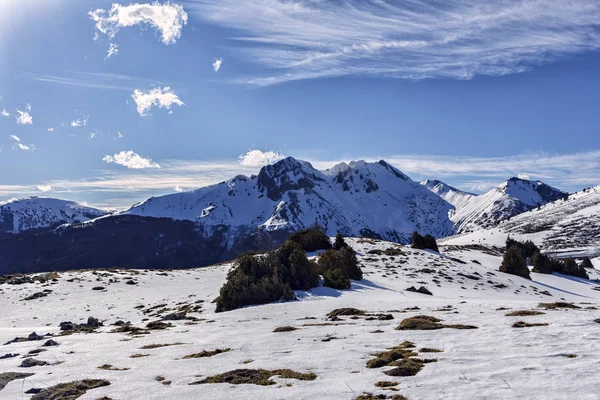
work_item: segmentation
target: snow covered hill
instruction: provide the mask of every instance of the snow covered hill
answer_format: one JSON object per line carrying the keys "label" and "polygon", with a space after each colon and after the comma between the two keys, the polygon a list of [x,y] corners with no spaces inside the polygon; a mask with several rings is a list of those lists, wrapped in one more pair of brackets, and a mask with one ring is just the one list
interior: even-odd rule
{"label": "snow covered hill", "polygon": [[414,230],[439,237],[453,233],[453,225],[448,216],[452,206],[384,161],[369,163],[362,161],[340,164],[328,170],[322,171],[314,169],[310,163],[289,157],[274,164],[262,168],[257,176],[237,176],[225,182],[193,191],[152,198],[127,210],[122,214],[149,217],[165,217],[177,220],[189,220],[201,225],[209,232],[217,228],[228,227],[230,245],[237,238],[257,230],[272,231],[294,231],[319,223],[331,236],[339,232],[349,236],[366,236],[406,243]]}
{"label": "snow covered hill", "polygon": [[568,194],[539,181],[531,181],[513,177],[486,193],[469,199],[458,206],[451,218],[458,233],[470,232],[480,229],[491,228],[503,221],[522,213],[559,199],[565,198]]}
{"label": "snow covered hill", "polygon": [[84,222],[107,214],[107,212],[102,210],[82,205],[75,202],[51,198],[32,197],[23,199],[12,199],[4,202],[0,202],[0,233],[18,233],[28,230],[53,227],[66,223]]}
{"label": "snow covered hill", "polygon": [[[599,283],[557,275],[532,274],[532,281],[498,272],[501,257],[492,251],[465,246],[442,248],[444,255],[372,239],[348,239],[363,265],[364,281],[353,281],[351,290],[339,291],[319,286],[309,292],[298,292],[299,301],[254,306],[217,314],[213,302],[231,264],[188,270],[127,270],[69,271],[30,282],[25,279],[0,283],[0,312],[5,321],[0,328],[0,362],[0,399],[31,400],[33,392],[78,380],[97,379],[103,386],[88,391],[80,400],[107,398],[136,400],[189,399],[246,399],[355,400],[366,392],[384,399],[400,394],[408,399],[485,400],[594,400],[598,398],[596,383],[600,378],[600,298]],[[420,371],[386,375],[396,367],[367,368],[374,355],[407,342],[414,343],[412,360],[425,360]],[[227,372],[229,377],[251,376],[258,371],[287,370],[305,375],[277,372],[268,384],[211,383],[191,384]],[[476,329],[397,330],[403,319],[420,315],[434,317],[449,325],[473,325]],[[89,317],[95,317],[104,325],[88,327],[96,333],[60,331],[59,323],[85,324]],[[351,307],[364,311],[366,315],[326,317],[332,310]],[[411,287],[426,286],[432,296],[405,290]],[[551,308],[554,302],[573,302],[573,308]],[[592,278],[599,279],[598,270],[589,270]],[[292,327],[276,333],[277,327]]]}
{"label": "snow covered hill", "polygon": [[546,251],[565,257],[571,255],[584,256],[582,255],[596,256],[600,255],[600,186],[569,195],[568,198],[561,199],[516,216],[500,224],[496,228],[478,231],[445,239],[444,244],[480,244],[492,246],[502,246],[508,235],[519,240],[532,240]]}
{"label": "snow covered hill", "polygon": [[424,180],[419,183],[448,202],[457,208],[459,208],[469,201],[478,196],[477,195],[460,190],[449,185],[441,181],[437,180]]}

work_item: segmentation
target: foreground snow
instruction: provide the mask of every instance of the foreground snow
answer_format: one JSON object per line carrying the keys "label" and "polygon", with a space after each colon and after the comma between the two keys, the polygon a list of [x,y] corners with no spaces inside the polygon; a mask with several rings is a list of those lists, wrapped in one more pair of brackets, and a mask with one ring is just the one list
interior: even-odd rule
{"label": "foreground snow", "polygon": [[[25,391],[80,379],[108,379],[112,385],[87,392],[81,399],[194,399],[354,399],[364,392],[391,395],[399,393],[410,399],[598,399],[595,382],[600,378],[600,324],[593,322],[600,314],[595,308],[600,299],[599,283],[567,277],[532,274],[532,281],[496,272],[501,258],[489,251],[453,246],[444,256],[384,242],[349,239],[350,244],[360,252],[366,278],[344,292],[319,287],[310,293],[300,293],[300,301],[256,306],[215,315],[212,300],[217,296],[230,264],[184,271],[86,271],[61,273],[57,283],[49,284],[0,285],[0,343],[35,333],[59,333],[58,324],[64,320],[82,324],[90,315],[105,321],[97,333],[54,337],[60,345],[33,357],[56,365],[20,369],[23,354],[40,347],[41,342],[24,342],[0,346],[0,354],[19,353],[19,357],[0,360],[0,372],[31,372],[33,377],[10,382],[0,393],[1,399],[29,399]],[[387,369],[366,369],[371,354],[397,345],[406,340],[413,341],[418,347],[438,348],[444,352],[420,355],[425,358],[438,358],[413,377],[389,377],[382,372]],[[188,385],[195,380],[240,368],[291,369],[318,375],[312,382],[274,378],[276,385],[266,386],[218,384]],[[186,304],[202,305],[202,313],[189,314],[201,319],[194,324],[172,320],[174,327],[135,337],[122,333],[108,333],[118,319],[140,327],[158,318],[148,317],[137,306],[148,308],[161,304],[173,309]],[[477,325],[477,330],[398,331],[394,329],[404,318],[420,314],[435,316],[447,323]],[[325,314],[340,307],[353,307],[372,312],[391,313],[395,319],[384,321],[342,317],[343,321],[329,322]],[[561,301],[575,302],[583,308],[576,310],[547,310],[542,316],[506,317],[507,310],[537,309],[538,303]],[[233,350],[207,358],[181,359],[186,355],[225,347]],[[398,392],[380,389],[373,384],[379,381],[399,381]],[[510,326],[518,320],[550,324],[546,326],[518,329]],[[383,256],[367,253],[394,247],[405,255]],[[25,297],[45,289],[53,290],[49,296],[24,302]],[[404,291],[411,286],[426,286],[434,296]],[[291,332],[273,333],[274,328],[289,325],[301,329]],[[181,343],[180,345],[144,350],[143,345]],[[106,363],[126,371],[110,371],[97,369]],[[164,385],[154,379],[161,375],[173,383]],[[148,354],[140,358],[130,358],[134,354]],[[599,278],[597,271],[591,271],[592,278]],[[91,290],[101,285],[106,291]],[[131,278],[137,285],[125,284]],[[449,258],[459,258],[465,265]],[[421,310],[405,310],[416,306]]]}

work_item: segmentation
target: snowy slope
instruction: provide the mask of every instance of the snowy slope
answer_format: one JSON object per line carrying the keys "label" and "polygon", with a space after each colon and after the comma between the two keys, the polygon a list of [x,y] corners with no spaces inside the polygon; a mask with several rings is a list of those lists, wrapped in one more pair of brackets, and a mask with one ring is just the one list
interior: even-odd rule
{"label": "snowy slope", "polygon": [[566,197],[567,193],[561,191],[539,181],[530,181],[513,177],[486,193],[472,198],[458,206],[451,218],[454,222],[458,233],[470,232],[483,228],[491,228],[501,222],[517,215],[553,201]]}
{"label": "snowy slope", "polygon": [[449,185],[441,181],[437,180],[424,180],[419,183],[448,202],[458,208],[462,206],[469,201],[478,196],[477,195],[460,190]]}
{"label": "snowy slope", "polygon": [[478,231],[468,234],[445,239],[443,243],[454,244],[484,244],[502,246],[507,236],[513,237],[522,240],[531,240],[547,251],[563,256],[573,255],[577,256],[590,255],[600,255],[600,185],[577,193],[571,194],[565,199],[558,200],[512,218],[502,223],[493,229]]}
{"label": "snowy slope", "polygon": [[399,242],[407,242],[413,230],[439,237],[453,233],[453,225],[448,216],[451,205],[385,162],[369,163],[362,161],[340,164],[326,171],[316,170],[307,162],[289,157],[277,163],[264,167],[257,176],[237,176],[225,182],[193,191],[152,198],[127,210],[122,214],[189,220],[203,225],[208,232],[219,227],[228,227],[231,238],[259,229],[270,231],[294,231],[317,223],[333,236],[338,232],[353,236],[374,236]]}
{"label": "snowy slope", "polygon": [[[180,271],[124,270],[63,272],[56,281],[18,285],[0,284],[0,314],[8,316],[0,326],[0,344],[33,332],[59,334],[58,324],[64,320],[82,324],[90,315],[105,321],[97,333],[53,337],[59,346],[41,347],[42,342],[23,342],[0,346],[0,356],[11,353],[19,356],[0,360],[1,372],[28,372],[34,376],[9,382],[0,392],[0,398],[10,400],[31,399],[25,391],[80,379],[107,379],[111,385],[89,391],[81,400],[105,398],[135,400],[190,399],[247,399],[251,400],[304,399],[354,400],[363,393],[392,396],[399,393],[408,399],[485,400],[594,400],[598,398],[596,382],[600,379],[600,324],[593,321],[599,317],[600,293],[593,282],[553,275],[532,274],[532,281],[498,272],[499,256],[466,248],[452,250],[446,256],[379,241],[353,239],[347,240],[359,253],[366,279],[352,282],[353,290],[339,291],[321,287],[300,295],[300,301],[255,306],[218,314],[213,303],[230,265]],[[418,358],[435,359],[414,377],[394,377],[383,374],[391,367],[365,368],[373,353],[398,345],[407,339],[415,343],[417,351],[423,347],[442,350],[436,353],[420,353]],[[275,385],[189,384],[200,379],[240,368],[257,369],[289,368],[302,373],[314,372],[316,380],[304,381],[274,377]],[[197,321],[168,321],[174,326],[140,335],[110,333],[116,320],[129,321],[139,328],[185,305],[201,305],[198,311],[190,313]],[[479,327],[472,330],[445,329],[425,331],[395,331],[402,319],[420,314],[441,318],[445,324],[467,324]],[[392,320],[341,317],[341,321],[328,321],[326,313],[341,307],[354,307],[374,313],[392,314]],[[33,357],[52,365],[24,368],[18,367],[27,353],[41,348],[47,350]],[[543,310],[537,303],[561,301],[575,302],[581,309]],[[232,350],[211,357],[183,359],[193,353],[228,348]],[[516,317],[506,316],[507,312],[531,309],[544,312],[538,316]],[[425,285],[434,295],[430,296],[405,291],[407,287]],[[511,326],[518,320],[549,325],[517,329]],[[396,390],[377,388],[376,381],[397,381]],[[47,297],[25,301],[25,297],[43,290],[51,291]],[[377,255],[372,252],[392,248],[402,251],[393,256]],[[275,327],[296,326],[296,332],[273,333]],[[147,350],[142,347],[157,344],[177,344]],[[106,363],[121,371],[97,369]],[[164,376],[166,385],[156,379]],[[593,277],[598,278],[598,271],[591,271]]]}
{"label": "snowy slope", "polygon": [[105,211],[79,204],[75,202],[51,198],[30,197],[23,199],[12,199],[4,202],[0,202],[0,233],[17,233],[28,230],[53,227],[66,223],[82,222],[108,214]]}

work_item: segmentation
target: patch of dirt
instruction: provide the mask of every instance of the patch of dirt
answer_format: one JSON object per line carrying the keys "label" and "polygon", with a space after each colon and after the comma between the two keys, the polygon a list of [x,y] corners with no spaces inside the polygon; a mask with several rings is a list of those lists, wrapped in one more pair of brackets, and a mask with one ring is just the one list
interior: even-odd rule
{"label": "patch of dirt", "polygon": [[523,321],[517,321],[519,322],[515,322],[512,326],[514,328],[537,327],[540,326],[547,326],[550,324],[546,323],[527,323]]}
{"label": "patch of dirt", "polygon": [[517,310],[519,311],[514,311],[506,314],[504,315],[509,317],[516,316],[533,316],[545,314],[544,312],[533,310]]}
{"label": "patch of dirt", "polygon": [[539,303],[538,307],[543,308],[548,310],[549,309],[562,309],[560,308],[567,309],[580,309],[582,308],[578,306],[571,303],[563,302],[555,302],[553,303]]}

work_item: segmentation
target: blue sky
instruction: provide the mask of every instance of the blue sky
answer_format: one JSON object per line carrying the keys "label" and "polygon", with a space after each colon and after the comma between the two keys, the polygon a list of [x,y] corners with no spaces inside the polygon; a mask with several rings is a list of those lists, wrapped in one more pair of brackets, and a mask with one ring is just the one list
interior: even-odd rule
{"label": "blue sky", "polygon": [[36,195],[69,198],[95,205],[125,207],[148,197],[218,182],[239,173],[255,173],[261,165],[284,155],[308,160],[321,169],[343,160],[384,158],[415,179],[438,178],[465,190],[482,192],[512,175],[530,176],[569,191],[600,184],[600,3],[594,0],[557,1],[500,1],[458,0],[368,1],[198,0],[146,3],[52,0],[4,0],[0,12],[0,199]]}

